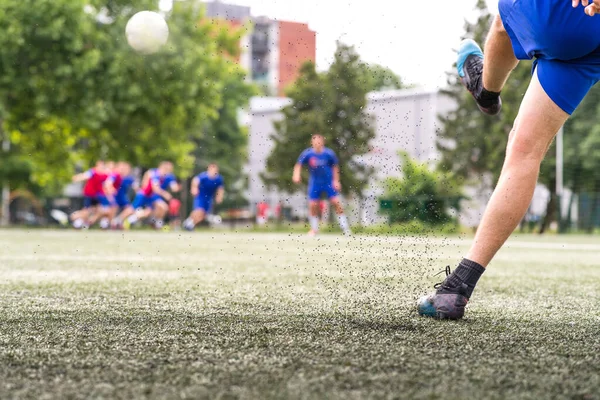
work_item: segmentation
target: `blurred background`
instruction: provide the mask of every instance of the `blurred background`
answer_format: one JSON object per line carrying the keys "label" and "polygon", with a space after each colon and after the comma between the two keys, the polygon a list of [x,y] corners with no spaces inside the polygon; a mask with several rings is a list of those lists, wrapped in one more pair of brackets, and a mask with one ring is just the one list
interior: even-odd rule
{"label": "blurred background", "polygon": [[[343,192],[348,215],[356,232],[459,232],[475,230],[499,174],[508,135],[530,78],[531,63],[521,62],[503,92],[504,109],[498,118],[484,117],[458,81],[453,65],[453,49],[466,36],[482,43],[495,11],[487,1],[468,1],[435,15],[419,6],[401,4],[392,11],[386,1],[364,2],[364,7],[345,7],[341,1],[297,3],[256,1],[82,0],[0,0],[0,140],[1,225],[58,226],[50,211],[72,212],[82,206],[82,185],[70,183],[72,175],[89,169],[98,160],[123,160],[132,164],[137,178],[164,159],[175,162],[175,174],[185,189],[175,194],[181,201],[181,217],[187,215],[192,205],[188,188],[192,177],[216,161],[226,182],[226,200],[214,210],[213,226],[271,230],[304,229],[307,213],[306,186],[291,184],[292,167],[313,133],[320,132],[340,158]],[[532,204],[519,229],[525,232],[597,232],[600,225],[600,131],[597,119],[600,93],[596,87],[568,122],[549,151]],[[127,20],[139,10],[159,10],[171,29],[168,43],[159,53],[139,55],[128,46],[124,33]],[[331,220],[328,203],[322,202],[322,220]]]}

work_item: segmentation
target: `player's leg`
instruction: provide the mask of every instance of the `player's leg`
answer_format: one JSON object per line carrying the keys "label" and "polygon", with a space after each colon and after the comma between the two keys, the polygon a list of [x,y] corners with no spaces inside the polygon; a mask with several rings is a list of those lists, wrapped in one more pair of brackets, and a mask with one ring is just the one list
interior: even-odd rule
{"label": "player's leg", "polygon": [[194,229],[197,224],[201,223],[204,219],[206,214],[210,208],[211,204],[210,199],[200,196],[196,196],[194,199],[193,209],[188,218],[183,222],[184,229],[191,231]]}
{"label": "player's leg", "polygon": [[74,212],[70,215],[70,219],[72,223],[72,226],[76,229],[81,229],[87,224],[87,220],[89,216],[92,205],[92,200],[89,196],[84,196],[83,208]]}
{"label": "player's leg", "polygon": [[500,93],[510,73],[516,66],[518,62],[513,49],[513,45],[500,17],[498,15],[494,20],[485,44],[485,53],[483,53],[477,43],[469,39],[462,42],[459,48],[457,66],[459,75],[463,83],[475,99],[480,110],[487,114],[494,115],[500,111],[501,105]]}
{"label": "player's leg", "polygon": [[113,196],[110,200],[110,206],[107,217],[109,222],[109,226],[114,229],[116,227],[117,227],[115,223],[116,221],[117,216],[121,207],[117,198]]}
{"label": "player's leg", "polygon": [[319,201],[315,199],[311,199],[309,196],[309,218],[308,216],[310,228],[309,235],[313,236],[317,234],[320,228],[319,207]]}
{"label": "player's leg", "polygon": [[339,195],[337,191],[333,187],[329,186],[327,189],[327,193],[331,203],[334,207],[337,215],[340,227],[345,235],[351,235],[351,231],[347,217],[344,213],[344,209]]}
{"label": "player's leg", "polygon": [[114,229],[123,229],[123,223],[124,219],[122,217],[127,210],[127,216],[131,215],[132,211],[131,204],[126,196],[119,196],[115,198],[116,206],[111,217],[111,227]]}
{"label": "player's leg", "polygon": [[530,204],[537,181],[541,163],[555,135],[567,119],[569,115],[553,102],[548,96],[540,84],[537,74],[534,75],[529,88],[523,100],[516,123],[510,135],[505,159],[501,175],[483,217],[475,237],[475,241],[466,258],[486,267],[524,216]]}
{"label": "player's leg", "polygon": [[322,191],[321,185],[316,184],[315,182],[311,181],[308,186],[307,196],[308,200],[308,217],[310,228],[308,234],[312,236],[316,235],[319,231],[320,220],[319,215],[319,202],[321,195]]}
{"label": "player's leg", "polygon": [[500,16],[496,16],[488,34],[484,48],[483,73],[483,88],[492,92],[501,92],[511,72],[518,65],[518,60],[515,56],[511,40],[504,26]]}
{"label": "player's leg", "polygon": [[444,282],[437,286],[437,293],[419,301],[419,313],[432,317],[457,319],[463,316],[465,307],[478,280],[491,260],[517,226],[529,207],[537,181],[541,163],[554,137],[567,118],[569,114],[559,107],[546,93],[540,82],[536,71],[520,107],[519,113],[509,139],[505,160],[500,178],[484,214],[471,248],[454,272],[448,275]]}
{"label": "player's leg", "polygon": [[131,205],[127,207],[123,210],[118,218],[122,221],[124,229],[129,229],[131,225],[135,224],[141,219],[145,218],[150,213],[146,210],[149,205],[149,197],[141,193],[137,193]]}
{"label": "player's leg", "polygon": [[101,228],[106,230],[109,226],[109,220],[106,218],[109,214],[111,206],[111,203],[107,197],[103,195],[96,196],[96,201],[98,202],[98,206],[96,207],[96,211],[93,216],[88,219],[89,226],[93,226],[96,222],[101,221]]}
{"label": "player's leg", "polygon": [[152,206],[153,210],[152,215],[154,222],[154,227],[158,229],[163,227],[165,217],[168,211],[168,205],[161,197],[160,199],[156,199],[152,202]]}

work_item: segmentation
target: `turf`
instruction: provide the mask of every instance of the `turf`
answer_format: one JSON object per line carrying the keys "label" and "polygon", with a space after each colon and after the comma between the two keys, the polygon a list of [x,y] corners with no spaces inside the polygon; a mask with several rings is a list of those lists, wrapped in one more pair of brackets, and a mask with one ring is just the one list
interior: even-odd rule
{"label": "turf", "polygon": [[0,398],[80,398],[357,399],[361,398],[492,399],[600,399],[600,239],[580,237],[518,237],[499,255],[476,289],[465,320],[457,322],[436,321],[415,316],[415,300],[442,278],[432,276],[464,255],[469,241],[456,238],[367,237],[344,238],[332,235],[311,239],[297,234],[110,232],[32,231],[0,231]]}

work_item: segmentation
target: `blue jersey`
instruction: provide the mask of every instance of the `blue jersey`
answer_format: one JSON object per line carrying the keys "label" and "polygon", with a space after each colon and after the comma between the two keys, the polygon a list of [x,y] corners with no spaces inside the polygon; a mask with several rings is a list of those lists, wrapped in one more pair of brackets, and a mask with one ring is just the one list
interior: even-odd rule
{"label": "blue jersey", "polygon": [[322,152],[318,153],[312,148],[308,148],[302,152],[298,159],[297,163],[308,166],[310,177],[310,183],[331,184],[333,177],[333,167],[339,164],[338,158],[332,150],[328,148],[324,148]]}
{"label": "blue jersey", "polygon": [[222,176],[219,174],[213,178],[210,177],[207,172],[203,172],[196,176],[199,180],[198,188],[199,190],[199,197],[207,198],[211,198],[214,196],[218,189],[224,186],[224,182]]}
{"label": "blue jersey", "polygon": [[167,175],[166,175],[160,179],[160,185],[161,189],[166,190],[170,190],[170,185],[174,182],[176,182],[176,179],[174,175],[173,174],[169,174]]}
{"label": "blue jersey", "polygon": [[116,197],[123,197],[123,198],[127,197],[128,193],[134,182],[134,177],[130,175],[122,178],[121,184],[117,192]]}

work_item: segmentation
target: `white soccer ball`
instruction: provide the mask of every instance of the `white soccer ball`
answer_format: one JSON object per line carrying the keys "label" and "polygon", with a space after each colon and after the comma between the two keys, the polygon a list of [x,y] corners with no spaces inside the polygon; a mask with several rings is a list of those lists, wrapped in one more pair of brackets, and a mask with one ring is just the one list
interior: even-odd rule
{"label": "white soccer ball", "polygon": [[126,34],[129,45],[138,52],[145,54],[149,54],[154,53],[160,49],[167,41],[169,33],[168,25],[163,17],[158,13],[150,11],[142,11],[133,15],[129,20],[126,26]]}

